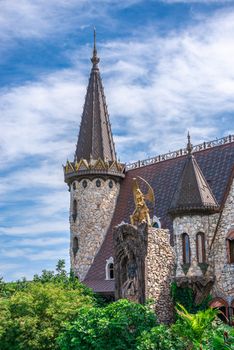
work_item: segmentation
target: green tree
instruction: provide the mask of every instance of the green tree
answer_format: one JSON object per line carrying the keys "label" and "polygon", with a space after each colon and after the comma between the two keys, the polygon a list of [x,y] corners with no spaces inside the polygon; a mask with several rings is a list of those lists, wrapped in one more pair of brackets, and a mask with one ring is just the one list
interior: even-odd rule
{"label": "green tree", "polygon": [[26,282],[27,281],[6,284],[1,292],[0,301],[0,350],[42,350],[59,349],[55,339],[61,332],[66,322],[71,322],[77,318],[79,313],[80,308],[86,306],[87,308],[95,305],[95,299],[93,293],[87,288],[80,284],[77,279],[64,276],[59,278],[50,274],[50,280],[48,274],[43,273],[41,277],[39,275],[36,281]]}
{"label": "green tree", "polygon": [[58,342],[62,350],[71,350],[75,349],[84,350],[99,350],[103,349],[108,350],[113,350],[136,349],[137,338],[140,336],[143,331],[150,330],[156,323],[156,316],[148,307],[138,304],[132,303],[124,299],[108,305],[102,308],[84,308],[80,310],[79,315],[75,322],[68,325],[65,332],[59,337]]}

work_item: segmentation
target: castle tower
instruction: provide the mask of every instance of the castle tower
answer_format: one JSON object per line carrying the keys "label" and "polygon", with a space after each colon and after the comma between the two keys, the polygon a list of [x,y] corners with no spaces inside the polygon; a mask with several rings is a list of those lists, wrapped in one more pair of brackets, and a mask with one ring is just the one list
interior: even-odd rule
{"label": "castle tower", "polygon": [[[206,179],[201,170],[192,152],[192,146],[190,140],[190,136],[188,133],[187,156],[182,173],[171,202],[169,212],[173,217],[173,229],[175,241],[176,265],[176,276],[178,284],[182,286],[190,285],[195,289],[202,290],[202,288],[207,286],[207,292],[212,287],[214,275],[212,275],[213,263],[210,258],[208,253],[209,249],[217,222],[219,206]],[[202,296],[198,292],[197,301]]]}
{"label": "castle tower", "polygon": [[116,155],[102,82],[100,75],[98,64],[100,60],[97,55],[96,42],[96,34],[94,30],[94,40],[93,55],[91,59],[92,65],[85,101],[75,155],[73,163],[68,161],[64,169],[65,182],[68,184],[70,192],[70,252],[71,268],[81,281],[84,279],[98,251],[102,244],[114,213],[116,202],[119,192],[121,179],[124,178],[124,165],[117,161]]}

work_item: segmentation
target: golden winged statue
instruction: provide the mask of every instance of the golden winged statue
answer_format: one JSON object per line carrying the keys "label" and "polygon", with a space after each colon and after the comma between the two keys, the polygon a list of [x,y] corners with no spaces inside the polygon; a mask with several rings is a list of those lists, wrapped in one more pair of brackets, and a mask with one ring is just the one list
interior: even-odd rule
{"label": "golden winged statue", "polygon": [[139,187],[138,182],[136,178],[133,178],[133,186],[132,186],[135,205],[135,209],[133,213],[130,217],[130,221],[132,225],[137,225],[144,222],[151,226],[151,222],[149,214],[149,210],[147,206],[145,201],[147,200],[152,203],[153,203],[154,206],[155,198],[154,193],[152,188],[147,181],[140,177],[136,177],[139,179],[144,182],[147,186],[148,190],[146,194],[143,194]]}

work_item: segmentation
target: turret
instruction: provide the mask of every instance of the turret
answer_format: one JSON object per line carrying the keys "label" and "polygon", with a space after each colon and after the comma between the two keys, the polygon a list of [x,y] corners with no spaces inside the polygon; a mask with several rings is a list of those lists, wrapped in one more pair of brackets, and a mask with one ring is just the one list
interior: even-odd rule
{"label": "turret", "polygon": [[65,182],[68,184],[70,192],[70,227],[71,237],[70,250],[71,266],[76,275],[83,281],[104,239],[112,218],[115,208],[116,202],[119,192],[121,179],[124,179],[124,165],[117,161],[109,117],[102,82],[100,75],[98,64],[100,60],[97,55],[96,42],[96,33],[94,30],[94,41],[93,54],[91,59],[92,67],[87,90],[75,155],[73,162],[68,161],[64,167]]}

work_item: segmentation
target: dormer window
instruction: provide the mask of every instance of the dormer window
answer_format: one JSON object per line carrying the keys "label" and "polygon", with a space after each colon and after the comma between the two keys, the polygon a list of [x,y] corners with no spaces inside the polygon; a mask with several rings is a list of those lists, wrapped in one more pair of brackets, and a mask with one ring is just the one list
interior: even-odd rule
{"label": "dormer window", "polygon": [[190,245],[190,241],[189,237],[187,233],[183,233],[182,236],[182,240],[183,256],[183,264],[190,264],[191,262],[191,256]]}
{"label": "dormer window", "polygon": [[226,240],[227,242],[227,256],[228,260],[227,258],[229,264],[234,264],[234,230],[232,230],[228,235]]}
{"label": "dormer window", "polygon": [[110,258],[106,260],[106,280],[113,280],[114,278],[114,264],[113,257],[110,257]]}

